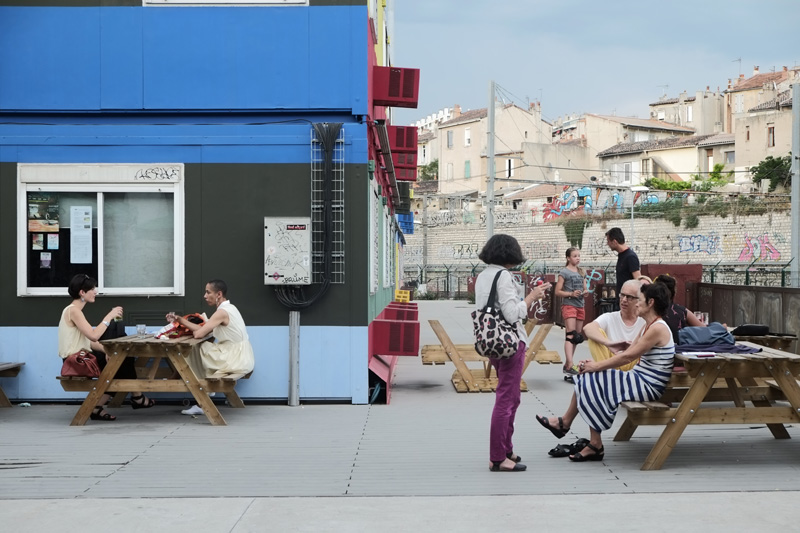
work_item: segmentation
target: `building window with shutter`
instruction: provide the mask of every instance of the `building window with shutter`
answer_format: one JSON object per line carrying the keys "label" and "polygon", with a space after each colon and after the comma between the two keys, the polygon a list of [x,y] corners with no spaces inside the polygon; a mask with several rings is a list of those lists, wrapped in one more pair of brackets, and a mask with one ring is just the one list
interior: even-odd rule
{"label": "building window with shutter", "polygon": [[470,147],[471,145],[471,132],[470,128],[466,128],[464,134],[464,146],[466,147]]}
{"label": "building window with shutter", "polygon": [[464,172],[464,177],[466,178],[470,178],[471,176],[471,162],[468,160],[465,161]]}
{"label": "building window with shutter", "polygon": [[775,137],[774,126],[768,126],[767,131],[767,146],[770,147],[774,147],[775,145]]}
{"label": "building window with shutter", "polygon": [[454,132],[451,130],[452,131],[447,131],[447,148],[452,150],[453,146]]}

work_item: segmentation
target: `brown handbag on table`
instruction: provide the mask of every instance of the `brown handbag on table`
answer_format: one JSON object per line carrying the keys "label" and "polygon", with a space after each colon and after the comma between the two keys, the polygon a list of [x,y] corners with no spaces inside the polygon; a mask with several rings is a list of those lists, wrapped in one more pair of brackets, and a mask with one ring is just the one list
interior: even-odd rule
{"label": "brown handbag on table", "polygon": [[100,369],[95,356],[90,352],[83,350],[65,357],[61,371],[61,376],[72,377],[82,377],[97,378],[100,374]]}

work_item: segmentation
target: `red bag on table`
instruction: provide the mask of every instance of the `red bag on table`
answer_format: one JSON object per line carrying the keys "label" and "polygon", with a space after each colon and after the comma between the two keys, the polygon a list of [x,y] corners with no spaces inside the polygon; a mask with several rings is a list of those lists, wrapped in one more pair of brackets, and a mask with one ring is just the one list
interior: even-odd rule
{"label": "red bag on table", "polygon": [[[192,335],[192,331],[185,326],[181,325],[178,321],[175,321],[169,324],[160,329],[159,332],[155,334],[155,338],[159,339],[164,338],[178,338]],[[184,316],[183,318],[192,323],[201,325],[205,324],[205,320],[201,314],[197,313],[193,313]]]}
{"label": "red bag on table", "polygon": [[83,350],[70,355],[64,359],[61,371],[61,376],[98,378],[100,374],[100,369],[95,356],[91,353]]}

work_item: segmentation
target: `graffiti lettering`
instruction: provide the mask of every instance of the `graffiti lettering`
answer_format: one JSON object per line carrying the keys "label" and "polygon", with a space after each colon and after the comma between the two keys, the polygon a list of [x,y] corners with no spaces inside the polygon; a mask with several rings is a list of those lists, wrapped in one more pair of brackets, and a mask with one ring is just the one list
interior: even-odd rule
{"label": "graffiti lettering", "polygon": [[780,261],[781,254],[769,240],[768,233],[764,234],[753,239],[747,234],[745,234],[745,244],[739,256],[739,261],[753,262],[753,260],[770,261]]}
{"label": "graffiti lettering", "polygon": [[133,180],[152,181],[175,181],[179,179],[180,175],[180,171],[179,167],[153,167],[145,169],[141,169],[137,171]]}
{"label": "graffiti lettering", "polygon": [[720,239],[717,234],[713,233],[707,236],[705,235],[678,236],[679,244],[679,253],[698,253],[703,252],[710,254],[721,253]]}

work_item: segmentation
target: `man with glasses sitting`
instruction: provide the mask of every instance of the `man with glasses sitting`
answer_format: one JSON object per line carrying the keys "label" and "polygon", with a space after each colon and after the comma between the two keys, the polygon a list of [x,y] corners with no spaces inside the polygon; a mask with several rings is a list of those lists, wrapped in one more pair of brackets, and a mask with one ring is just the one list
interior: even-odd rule
{"label": "man with glasses sitting", "polygon": [[[641,333],[646,324],[644,319],[638,316],[637,309],[639,298],[641,282],[636,280],[629,280],[623,284],[619,292],[620,310],[603,314],[584,326],[582,334],[588,341],[588,345],[592,358],[596,361],[608,359],[618,352],[625,350]],[[630,370],[638,361],[638,359],[618,368],[624,371]]]}

